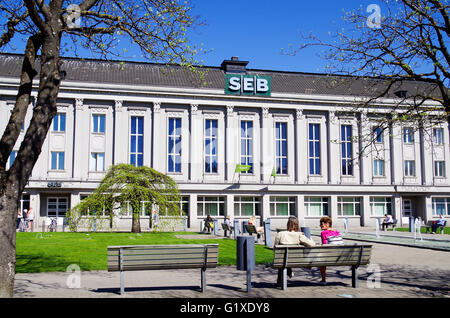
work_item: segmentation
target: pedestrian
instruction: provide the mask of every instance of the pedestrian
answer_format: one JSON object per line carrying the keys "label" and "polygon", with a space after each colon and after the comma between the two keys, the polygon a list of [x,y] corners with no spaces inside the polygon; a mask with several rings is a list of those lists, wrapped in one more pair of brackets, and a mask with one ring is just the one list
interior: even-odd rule
{"label": "pedestrian", "polygon": [[[307,237],[299,230],[300,228],[298,218],[291,216],[288,220],[286,227],[287,227],[287,231],[282,231],[277,234],[274,241],[274,245],[303,245],[309,247],[315,247],[315,242]],[[282,273],[282,269],[279,269],[278,272],[277,284],[281,284]],[[287,268],[287,274],[289,278],[292,278],[294,275],[291,268]]]}
{"label": "pedestrian", "polygon": [[[329,217],[325,216],[320,219],[321,236],[321,240],[323,245],[327,244],[331,244],[329,238],[341,237],[341,234],[336,230],[332,229],[332,219]],[[326,285],[326,266],[321,266],[320,269],[321,276],[321,280],[320,284],[322,285]],[[342,242],[342,237],[341,240]]]}
{"label": "pedestrian", "polygon": [[16,226],[16,231],[19,230],[20,223],[22,222],[22,213],[20,207],[17,212],[18,213],[17,217]]}
{"label": "pedestrian", "polygon": [[30,207],[28,211],[27,216],[28,224],[27,231],[32,231],[34,227],[33,226],[34,216],[34,212],[32,208]]}

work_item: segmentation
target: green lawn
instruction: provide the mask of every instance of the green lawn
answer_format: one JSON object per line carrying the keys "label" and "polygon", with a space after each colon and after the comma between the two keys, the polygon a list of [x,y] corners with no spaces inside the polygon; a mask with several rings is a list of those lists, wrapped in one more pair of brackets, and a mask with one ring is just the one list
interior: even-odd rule
{"label": "green lawn", "polygon": [[[219,265],[236,265],[236,241],[232,239],[180,239],[175,237],[176,234],[198,234],[193,232],[185,233],[181,232],[159,233],[94,233],[48,232],[44,233],[28,232],[18,232],[16,242],[16,273],[22,273],[60,271],[66,271],[68,265],[77,264],[83,271],[107,269],[107,245],[170,244],[203,244],[208,243],[219,244]],[[273,250],[261,245],[256,245],[255,250],[256,264],[263,264],[273,261]]]}
{"label": "green lawn", "polygon": [[[396,228],[395,231],[409,232],[409,228]],[[450,227],[444,227],[444,234],[450,234]],[[421,233],[426,233],[426,229],[425,228],[421,228]],[[441,231],[439,228],[436,233],[439,234],[441,233]],[[430,232],[432,230],[429,230],[429,234]]]}

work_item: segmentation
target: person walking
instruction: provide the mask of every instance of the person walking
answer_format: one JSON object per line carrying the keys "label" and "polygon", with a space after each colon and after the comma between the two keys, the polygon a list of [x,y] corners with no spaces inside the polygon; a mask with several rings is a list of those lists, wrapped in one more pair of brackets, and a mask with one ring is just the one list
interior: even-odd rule
{"label": "person walking", "polygon": [[28,211],[27,216],[28,224],[27,231],[31,232],[34,228],[33,224],[34,220],[34,212],[33,208],[30,207]]}

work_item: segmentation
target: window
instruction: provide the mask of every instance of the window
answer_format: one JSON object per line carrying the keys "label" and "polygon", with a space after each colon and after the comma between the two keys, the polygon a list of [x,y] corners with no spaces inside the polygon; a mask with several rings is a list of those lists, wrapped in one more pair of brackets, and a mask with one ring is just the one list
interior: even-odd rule
{"label": "window", "polygon": [[10,169],[13,164],[17,155],[17,151],[11,151],[9,158],[9,167]]}
{"label": "window", "polygon": [[217,146],[218,120],[206,119],[205,122],[205,134],[204,138],[205,160],[205,173],[218,173]]}
{"label": "window", "polygon": [[404,165],[404,172],[405,176],[407,176],[411,177],[415,176],[415,161],[413,160],[405,160]]}
{"label": "window", "polygon": [[93,122],[92,123],[92,132],[95,133],[105,133],[105,115],[94,114],[92,117]]}
{"label": "window", "polygon": [[64,170],[64,152],[51,152],[51,170]]}
{"label": "window", "polygon": [[384,176],[385,174],[384,170],[385,164],[384,160],[376,159],[374,159],[373,164],[373,176]]}
{"label": "window", "polygon": [[270,215],[273,216],[295,216],[295,205],[296,201],[295,197],[270,197]]}
{"label": "window", "polygon": [[68,199],[63,197],[59,197],[61,198],[48,198],[47,205],[47,216],[50,217],[65,217],[66,213],[68,209]]}
{"label": "window", "polygon": [[409,127],[405,127],[404,129],[403,127],[403,142],[406,143],[413,143],[414,141],[414,135],[413,128]]}
{"label": "window", "polygon": [[130,164],[136,166],[143,166],[143,144],[144,122],[144,117],[131,117],[130,145]]}
{"label": "window", "polygon": [[321,171],[320,152],[320,124],[313,123],[315,124],[309,124],[309,154],[308,152],[309,160],[309,175],[320,175]]}
{"label": "window", "polygon": [[341,146],[342,154],[341,152],[342,160],[342,175],[353,175],[352,151],[352,126],[350,125],[342,125],[341,128]]}
{"label": "window", "polygon": [[234,215],[237,216],[253,216],[260,215],[260,198],[258,197],[240,197],[238,196],[234,198]]}
{"label": "window", "polygon": [[64,113],[57,113],[57,114],[53,119],[53,131],[58,132],[64,132],[66,128],[66,114]]}
{"label": "window", "polygon": [[169,118],[168,125],[168,172],[172,172],[179,173],[181,172],[181,118]]}
{"label": "window", "polygon": [[444,215],[450,215],[450,197],[447,197],[443,198],[432,198],[432,214],[437,216],[441,214]]}
{"label": "window", "polygon": [[445,162],[443,161],[435,161],[434,164],[434,176],[437,177],[445,177]]}
{"label": "window", "polygon": [[241,121],[241,146],[240,161],[242,165],[249,165],[250,169],[240,173],[253,173],[253,147],[252,143],[253,139],[253,121]]}
{"label": "window", "polygon": [[383,131],[381,127],[377,127],[373,129],[374,133],[374,141],[377,143],[382,143],[383,141]]}
{"label": "window", "polygon": [[443,143],[443,129],[441,128],[433,128],[433,141],[435,145],[442,145]]}
{"label": "window", "polygon": [[360,214],[360,198],[356,197],[338,197],[338,215],[341,216],[359,216]]}
{"label": "window", "polygon": [[275,138],[276,156],[275,161],[276,159],[276,173],[282,175],[288,173],[287,160],[287,122],[275,122]]}
{"label": "window", "polygon": [[329,215],[328,208],[328,198],[326,197],[305,197],[304,200],[304,204],[306,216],[316,216],[318,217],[323,216],[327,216]]}
{"label": "window", "polygon": [[391,198],[389,197],[370,197],[370,206],[371,216],[383,216],[386,214],[392,214],[391,203]]}
{"label": "window", "polygon": [[105,170],[104,159],[104,153],[91,153],[90,166],[91,171],[103,171]]}
{"label": "window", "polygon": [[223,216],[225,213],[225,198],[223,197],[211,197],[199,196],[197,200],[197,215],[200,216],[205,216],[209,215],[214,216]]}

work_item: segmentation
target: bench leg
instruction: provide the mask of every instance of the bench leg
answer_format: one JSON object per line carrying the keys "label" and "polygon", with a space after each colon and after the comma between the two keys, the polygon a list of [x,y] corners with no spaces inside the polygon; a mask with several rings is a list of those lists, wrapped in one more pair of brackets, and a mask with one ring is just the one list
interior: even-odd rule
{"label": "bench leg", "polygon": [[357,288],[358,286],[358,267],[354,266],[352,266],[352,286],[353,288]]}
{"label": "bench leg", "polygon": [[206,287],[206,269],[201,269],[201,289],[202,293],[205,293]]}
{"label": "bench leg", "polygon": [[124,293],[124,273],[122,270],[120,273],[120,294],[123,295]]}
{"label": "bench leg", "polygon": [[286,290],[287,288],[287,268],[283,268],[282,273],[282,290]]}

